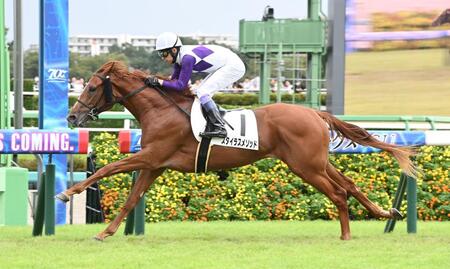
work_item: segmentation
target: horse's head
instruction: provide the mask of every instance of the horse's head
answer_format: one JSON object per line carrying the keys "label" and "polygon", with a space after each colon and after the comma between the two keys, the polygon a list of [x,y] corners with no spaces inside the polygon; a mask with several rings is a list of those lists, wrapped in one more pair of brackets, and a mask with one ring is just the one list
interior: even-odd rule
{"label": "horse's head", "polygon": [[[95,73],[91,78],[71,110],[67,118],[68,122],[74,126],[79,127],[83,125],[90,120],[96,120],[101,112],[109,110],[116,102],[113,94],[114,88],[113,84],[111,81],[110,72],[115,62],[111,62],[106,64]],[[103,68],[108,65],[108,64],[112,66],[108,68]]]}

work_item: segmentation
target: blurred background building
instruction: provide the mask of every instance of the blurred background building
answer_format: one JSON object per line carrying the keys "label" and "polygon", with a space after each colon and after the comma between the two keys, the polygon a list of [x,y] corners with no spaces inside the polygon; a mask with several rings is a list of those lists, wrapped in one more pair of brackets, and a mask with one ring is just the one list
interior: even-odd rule
{"label": "blurred background building", "polygon": [[[81,35],[71,36],[69,39],[69,51],[75,53],[92,56],[108,53],[111,46],[116,45],[120,47],[124,44],[129,44],[136,48],[144,48],[147,52],[151,52],[155,48],[156,36],[134,35],[120,34],[122,35]],[[198,41],[199,43],[204,44],[217,43],[237,48],[238,43],[237,38],[231,35],[224,35],[220,34],[214,35],[196,33],[182,36],[188,37]]]}

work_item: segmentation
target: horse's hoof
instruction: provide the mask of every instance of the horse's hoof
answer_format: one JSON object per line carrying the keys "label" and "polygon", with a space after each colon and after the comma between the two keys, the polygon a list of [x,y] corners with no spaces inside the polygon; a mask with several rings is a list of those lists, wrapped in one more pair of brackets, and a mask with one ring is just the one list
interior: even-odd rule
{"label": "horse's hoof", "polygon": [[349,235],[341,235],[340,239],[346,241],[351,239],[351,236]]}
{"label": "horse's hoof", "polygon": [[93,239],[96,241],[103,242],[104,240],[104,238],[102,238],[97,235],[98,236],[94,236]]}
{"label": "horse's hoof", "polygon": [[68,196],[63,192],[62,192],[58,194],[54,197],[65,203],[69,201],[70,200],[69,196]]}
{"label": "horse's hoof", "polygon": [[391,208],[390,211],[392,218],[392,219],[397,220],[401,220],[405,217],[395,208]]}

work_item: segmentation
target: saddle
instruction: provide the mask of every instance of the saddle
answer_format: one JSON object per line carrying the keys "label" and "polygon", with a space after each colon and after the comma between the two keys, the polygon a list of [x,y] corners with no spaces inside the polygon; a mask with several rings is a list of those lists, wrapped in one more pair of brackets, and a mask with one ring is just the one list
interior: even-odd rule
{"label": "saddle", "polygon": [[[191,111],[191,124],[193,135],[199,143],[196,159],[196,172],[206,172],[209,154],[211,147],[215,145],[218,146],[238,148],[252,150],[258,150],[259,146],[258,131],[256,118],[254,112],[248,109],[244,109],[226,110],[219,107],[219,111],[226,123],[227,137],[223,138],[215,138],[203,139],[199,134],[209,128],[207,125],[207,121],[203,112],[198,98],[195,98]],[[203,161],[205,165],[198,165]]]}

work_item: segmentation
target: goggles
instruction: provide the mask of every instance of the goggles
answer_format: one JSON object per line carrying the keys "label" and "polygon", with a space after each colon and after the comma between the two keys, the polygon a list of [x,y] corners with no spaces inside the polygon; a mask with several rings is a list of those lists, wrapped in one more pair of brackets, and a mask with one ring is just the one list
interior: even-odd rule
{"label": "goggles", "polygon": [[162,58],[166,58],[170,53],[170,49],[168,50],[164,50],[158,51],[158,55]]}

